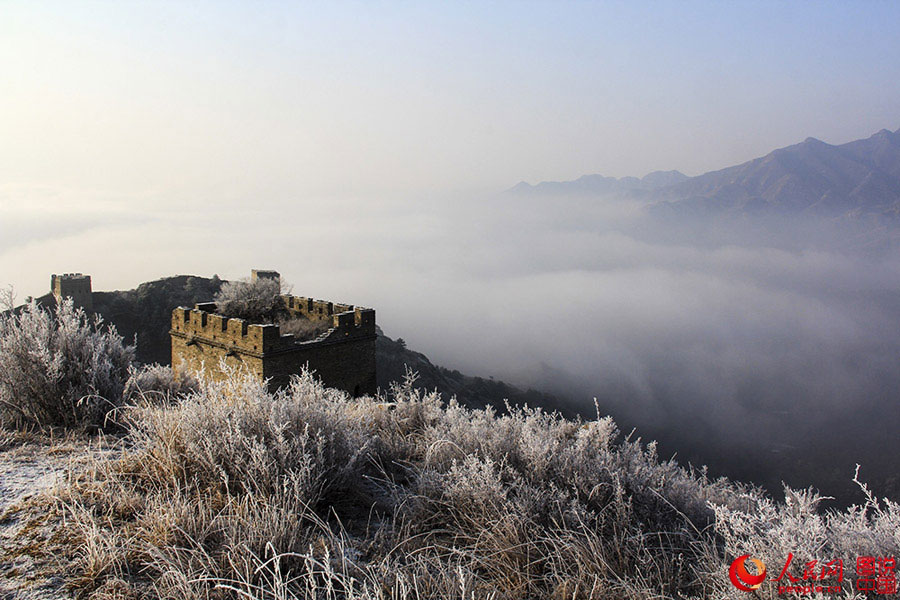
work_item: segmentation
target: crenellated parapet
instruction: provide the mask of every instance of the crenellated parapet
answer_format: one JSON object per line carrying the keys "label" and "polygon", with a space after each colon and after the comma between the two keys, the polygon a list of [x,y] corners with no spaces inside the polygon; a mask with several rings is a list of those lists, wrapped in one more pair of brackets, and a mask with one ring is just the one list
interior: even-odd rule
{"label": "crenellated parapet", "polygon": [[284,295],[281,299],[291,313],[313,321],[327,321],[330,325],[328,331],[311,340],[296,340],[293,335],[282,335],[278,325],[251,323],[241,318],[230,318],[216,313],[216,304],[212,302],[198,303],[194,308],[178,307],[172,312],[171,335],[187,338],[194,343],[201,341],[224,346],[235,351],[258,355],[290,351],[298,346],[308,347],[312,345],[335,343],[348,339],[375,338],[375,310],[308,298]]}
{"label": "crenellated parapet", "polygon": [[64,298],[72,298],[74,305],[91,312],[93,306],[91,276],[80,273],[66,273],[64,274],[51,274],[51,291],[57,303],[62,302]]}
{"label": "crenellated parapet", "polygon": [[[292,376],[308,368],[328,386],[342,389],[355,396],[376,393],[375,341],[376,337],[375,311],[371,309],[305,297],[283,295],[280,300],[291,317],[325,325],[328,329],[313,339],[298,339],[292,334],[282,335],[279,325],[253,323],[237,318],[229,318],[218,313],[215,302],[198,303],[193,308],[180,307],[173,310],[171,323],[172,357],[173,369],[200,371],[214,378],[223,377],[232,369],[247,372],[276,388],[287,384]],[[253,271],[252,280],[279,278],[277,271]]]}
{"label": "crenellated parapet", "polygon": [[282,299],[287,310],[292,314],[314,321],[329,321],[335,329],[340,329],[341,336],[352,335],[375,335],[375,313],[373,309],[303,297],[284,295]]}
{"label": "crenellated parapet", "polygon": [[230,318],[199,308],[203,305],[197,305],[194,309],[179,307],[172,311],[171,335],[188,338],[188,343],[196,343],[201,340],[208,343],[212,343],[251,354],[260,354],[273,351],[284,345],[278,326],[266,324],[252,324],[243,319]]}

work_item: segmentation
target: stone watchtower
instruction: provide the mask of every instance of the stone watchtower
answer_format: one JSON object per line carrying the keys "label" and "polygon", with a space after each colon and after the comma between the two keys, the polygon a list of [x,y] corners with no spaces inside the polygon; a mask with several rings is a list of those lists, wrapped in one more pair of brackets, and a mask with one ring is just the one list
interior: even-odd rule
{"label": "stone watchtower", "polygon": [[69,273],[60,275],[54,274],[51,277],[51,292],[58,304],[66,297],[72,297],[74,306],[80,307],[89,312],[93,311],[91,276],[80,273]]}
{"label": "stone watchtower", "polygon": [[270,270],[263,270],[251,269],[251,282],[255,282],[261,279],[268,279],[273,280],[280,283],[280,273],[276,271]]}
{"label": "stone watchtower", "polygon": [[[307,365],[326,386],[343,390],[354,396],[369,395],[376,393],[375,314],[374,309],[282,294],[285,312],[293,319],[317,324],[324,332],[311,339],[298,339],[293,335],[282,335],[279,325],[253,323],[219,314],[214,302],[198,303],[194,308],[180,307],[173,310],[170,334],[172,345],[172,368],[177,372],[183,370],[199,371],[214,379],[224,377],[222,366],[250,374],[262,380],[268,380],[271,388],[283,387]],[[252,279],[280,279],[278,272],[253,270]]]}

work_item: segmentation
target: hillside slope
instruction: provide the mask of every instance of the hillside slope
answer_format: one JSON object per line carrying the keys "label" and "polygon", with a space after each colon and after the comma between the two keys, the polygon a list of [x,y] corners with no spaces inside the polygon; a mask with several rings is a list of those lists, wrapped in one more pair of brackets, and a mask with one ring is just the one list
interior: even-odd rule
{"label": "hillside slope", "polygon": [[[172,310],[179,306],[190,306],[213,298],[224,282],[216,276],[209,278],[181,275],[144,283],[130,291],[94,292],[94,309],[107,321],[115,325],[121,335],[128,340],[137,339],[137,360],[144,363],[171,364],[171,350],[169,332]],[[391,339],[379,327],[376,348],[378,387],[386,391],[393,382],[404,380],[407,367],[417,374],[416,389],[438,390],[445,398],[456,397],[459,402],[472,408],[496,407],[502,410],[506,400],[515,405],[526,404],[564,412],[570,415],[575,412],[567,409],[566,402],[555,396],[531,390],[524,391],[504,382],[473,377],[435,365],[424,354],[407,349],[403,342]]]}
{"label": "hillside slope", "polygon": [[94,310],[107,321],[114,324],[122,336],[127,340],[137,339],[137,360],[144,363],[170,364],[171,358],[170,331],[172,310],[179,306],[192,306],[196,303],[209,300],[219,291],[223,281],[216,276],[209,278],[182,275],[140,284],[136,289],[124,291],[93,292]]}

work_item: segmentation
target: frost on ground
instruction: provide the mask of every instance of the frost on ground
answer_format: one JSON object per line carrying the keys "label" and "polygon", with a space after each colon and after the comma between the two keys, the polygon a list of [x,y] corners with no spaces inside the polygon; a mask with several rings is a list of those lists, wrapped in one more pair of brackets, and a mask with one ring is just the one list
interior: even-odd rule
{"label": "frost on ground", "polygon": [[62,587],[60,558],[51,550],[56,546],[54,538],[59,531],[44,492],[51,490],[57,483],[64,480],[69,469],[79,457],[84,457],[85,444],[55,443],[49,440],[20,434],[15,436],[5,435],[0,439],[0,600],[32,600],[69,597]]}

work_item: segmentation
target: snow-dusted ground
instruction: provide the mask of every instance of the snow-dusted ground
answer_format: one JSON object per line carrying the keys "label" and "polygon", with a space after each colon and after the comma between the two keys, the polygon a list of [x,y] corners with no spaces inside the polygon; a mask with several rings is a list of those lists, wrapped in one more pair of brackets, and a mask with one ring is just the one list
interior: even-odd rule
{"label": "snow-dusted ground", "polygon": [[75,449],[70,447],[62,447],[43,442],[27,442],[14,444],[0,451],[0,600],[40,600],[71,597],[61,589],[62,579],[48,574],[48,558],[42,551],[40,540],[47,532],[40,531],[42,523],[46,528],[46,523],[31,511],[21,510],[26,501],[33,496],[51,488],[64,474]]}
{"label": "snow-dusted ground", "polygon": [[28,497],[51,487],[62,472],[67,461],[68,453],[57,452],[53,453],[49,447],[37,444],[26,444],[0,452],[0,516],[9,508]]}

